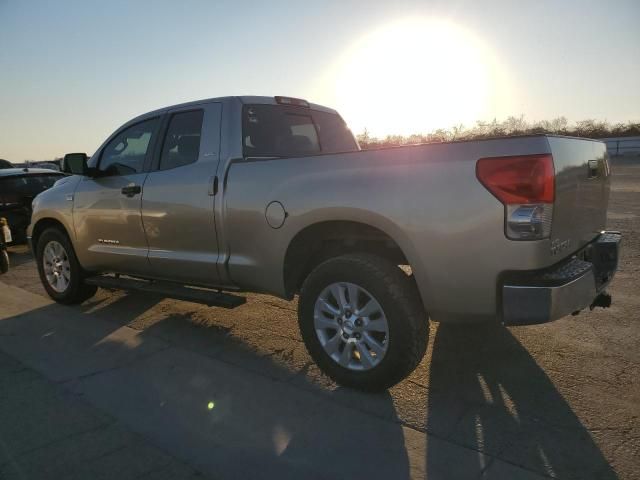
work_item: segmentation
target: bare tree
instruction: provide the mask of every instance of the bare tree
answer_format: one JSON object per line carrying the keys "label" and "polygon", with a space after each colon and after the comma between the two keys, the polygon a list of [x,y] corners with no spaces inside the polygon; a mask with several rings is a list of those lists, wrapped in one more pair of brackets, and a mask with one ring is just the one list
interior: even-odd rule
{"label": "bare tree", "polygon": [[640,135],[640,122],[632,122],[612,124],[592,119],[583,120],[570,125],[566,117],[562,116],[557,118],[530,123],[522,115],[518,117],[511,116],[502,122],[494,118],[491,122],[479,121],[471,128],[466,128],[461,124],[445,129],[441,128],[426,134],[414,134],[409,136],[389,135],[382,139],[372,137],[366,129],[363,134],[357,136],[362,149],[426,143],[433,143],[456,140],[481,139],[515,135],[538,134],[556,134],[592,138],[601,138]]}

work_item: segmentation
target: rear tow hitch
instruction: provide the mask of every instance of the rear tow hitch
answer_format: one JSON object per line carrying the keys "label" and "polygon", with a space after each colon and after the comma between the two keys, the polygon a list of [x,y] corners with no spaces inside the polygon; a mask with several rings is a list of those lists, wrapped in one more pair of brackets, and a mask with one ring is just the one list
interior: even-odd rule
{"label": "rear tow hitch", "polygon": [[610,294],[603,292],[598,295],[590,306],[590,311],[597,307],[606,308],[610,307],[612,302],[612,298]]}
{"label": "rear tow hitch", "polygon": [[[610,308],[612,301],[612,296],[604,291],[597,296],[589,307],[590,311],[591,311],[598,307],[603,308]],[[580,314],[581,310],[579,310],[572,312],[571,316],[576,316]]]}

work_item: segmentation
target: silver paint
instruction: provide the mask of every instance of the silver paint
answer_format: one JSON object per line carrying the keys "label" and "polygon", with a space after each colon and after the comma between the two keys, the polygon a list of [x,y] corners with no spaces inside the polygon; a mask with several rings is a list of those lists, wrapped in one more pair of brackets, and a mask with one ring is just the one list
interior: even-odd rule
{"label": "silver paint", "polygon": [[[590,241],[605,227],[609,182],[604,143],[585,140],[540,136],[448,143],[295,158],[269,159],[242,159],[241,111],[243,103],[275,103],[272,97],[229,97],[195,102],[158,110],[133,119],[128,124],[175,110],[205,106],[206,110],[200,157],[196,163],[171,170],[99,179],[79,178],[44,192],[36,199],[31,229],[41,219],[57,218],[71,235],[80,262],[85,268],[136,274],[152,278],[166,278],[190,284],[261,292],[286,297],[283,262],[290,243],[301,230],[319,222],[342,220],[369,225],[383,231],[397,243],[409,261],[426,308],[433,319],[441,321],[474,321],[495,319],[500,311],[498,278],[503,271],[539,269],[554,264]],[[485,157],[552,153],[556,170],[556,195],[550,239],[535,241],[510,241],[505,236],[505,207],[479,183],[474,172],[477,159]],[[275,199],[285,205],[288,216],[281,227],[274,230],[265,219],[265,209]],[[132,181],[142,186],[142,194],[128,199],[118,190]],[[602,174],[588,180],[588,161],[596,158],[602,165]],[[208,195],[211,177],[218,176],[218,194]],[[118,238],[120,245],[101,245],[97,238]],[[570,245],[561,255],[551,254],[559,245]],[[211,111],[220,108],[219,122],[212,121]],[[75,193],[74,203],[65,201],[66,195]],[[321,106],[311,107],[334,112]]]}

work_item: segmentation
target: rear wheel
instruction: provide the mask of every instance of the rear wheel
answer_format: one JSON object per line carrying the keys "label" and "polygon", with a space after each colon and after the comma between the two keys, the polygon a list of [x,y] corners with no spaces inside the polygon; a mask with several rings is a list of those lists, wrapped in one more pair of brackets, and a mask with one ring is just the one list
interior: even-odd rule
{"label": "rear wheel", "polygon": [[57,228],[49,228],[42,233],[37,241],[36,256],[40,278],[45,289],[51,298],[60,303],[69,304],[81,303],[95,294],[97,287],[84,284],[85,274],[78,261],[72,246],[66,234]]}
{"label": "rear wheel", "polygon": [[428,338],[428,319],[420,300],[413,280],[391,262],[373,255],[365,254],[350,254],[329,259],[313,270],[303,284],[299,302],[299,321],[301,332],[309,353],[322,370],[339,384],[363,390],[374,391],[383,390],[399,382],[413,371],[425,354]]}

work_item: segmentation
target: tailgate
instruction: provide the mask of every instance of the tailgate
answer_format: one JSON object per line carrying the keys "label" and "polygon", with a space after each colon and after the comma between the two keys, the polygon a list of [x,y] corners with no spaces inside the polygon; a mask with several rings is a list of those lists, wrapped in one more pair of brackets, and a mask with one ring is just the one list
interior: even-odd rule
{"label": "tailgate", "polygon": [[560,258],[578,250],[595,238],[605,227],[609,194],[610,170],[605,144],[598,141],[559,137],[548,137],[556,174],[555,183],[556,190],[551,231],[551,254]]}

